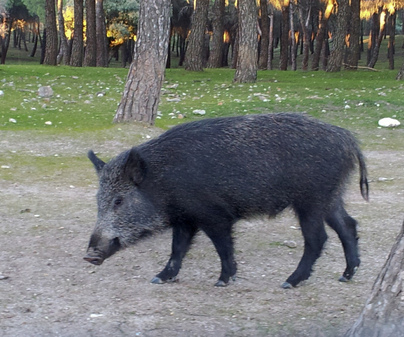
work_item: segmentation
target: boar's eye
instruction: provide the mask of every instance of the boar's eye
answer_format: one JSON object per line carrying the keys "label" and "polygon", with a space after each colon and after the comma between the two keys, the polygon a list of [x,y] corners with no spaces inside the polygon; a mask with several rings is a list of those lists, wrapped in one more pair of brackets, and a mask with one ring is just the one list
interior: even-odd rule
{"label": "boar's eye", "polygon": [[124,200],[120,197],[119,197],[115,199],[114,202],[114,206],[116,207],[121,205],[123,201]]}

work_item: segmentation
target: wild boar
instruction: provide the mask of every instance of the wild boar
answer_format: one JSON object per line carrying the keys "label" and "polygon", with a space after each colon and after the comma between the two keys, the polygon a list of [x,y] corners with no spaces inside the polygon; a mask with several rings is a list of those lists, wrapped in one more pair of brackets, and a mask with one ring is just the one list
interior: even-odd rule
{"label": "wild boar", "polygon": [[226,286],[231,278],[235,278],[237,268],[234,257],[232,231],[234,224],[240,219],[258,215],[275,216],[286,208],[291,207],[297,216],[304,238],[304,253],[297,268],[281,286],[285,288],[295,287],[310,276],[313,265],[321,253],[326,239],[325,222],[337,232],[343,246],[346,259],[346,268],[339,281],[346,281],[351,279],[360,263],[358,251],[357,222],[346,212],[343,202],[343,193],[350,175],[358,163],[360,176],[359,186],[363,198],[368,199],[367,173],[364,157],[354,136],[347,130],[298,114],[282,113],[206,119],[177,126],[158,137],[124,152],[106,163],[90,151],[89,158],[94,165],[99,178],[98,205],[98,218],[89,245],[85,260],[98,265],[116,252],[131,245],[155,232],[171,227],[173,232],[171,256],[165,268],[152,279],[151,283],[162,283],[175,279],[195,234],[201,229],[211,239],[221,260],[221,273],[215,286]]}

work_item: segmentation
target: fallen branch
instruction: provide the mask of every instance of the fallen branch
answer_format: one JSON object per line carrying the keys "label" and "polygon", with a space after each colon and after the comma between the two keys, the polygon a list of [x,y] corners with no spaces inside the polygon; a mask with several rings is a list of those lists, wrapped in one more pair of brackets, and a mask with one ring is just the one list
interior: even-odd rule
{"label": "fallen branch", "polygon": [[352,66],[348,64],[344,63],[343,62],[343,66],[346,68],[353,69],[364,69],[378,72],[380,70],[377,70],[377,69],[365,66]]}

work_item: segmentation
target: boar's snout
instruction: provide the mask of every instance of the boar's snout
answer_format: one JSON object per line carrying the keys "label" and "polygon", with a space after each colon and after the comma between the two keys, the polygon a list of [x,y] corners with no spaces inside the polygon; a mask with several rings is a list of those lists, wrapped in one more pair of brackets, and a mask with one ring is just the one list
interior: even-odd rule
{"label": "boar's snout", "polygon": [[102,264],[104,260],[104,259],[100,258],[102,257],[96,257],[87,255],[83,258],[86,262],[87,261],[95,265],[99,265],[98,266]]}
{"label": "boar's snout", "polygon": [[108,258],[114,254],[122,248],[119,238],[115,238],[111,240],[106,237],[97,233],[92,235],[90,241],[86,256],[82,259],[98,266],[102,264],[104,260]]}

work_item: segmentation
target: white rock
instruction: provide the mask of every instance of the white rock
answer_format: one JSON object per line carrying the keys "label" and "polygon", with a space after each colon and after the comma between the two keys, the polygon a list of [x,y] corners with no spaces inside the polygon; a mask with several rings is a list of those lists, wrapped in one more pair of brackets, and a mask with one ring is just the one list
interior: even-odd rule
{"label": "white rock", "polygon": [[288,247],[289,248],[296,248],[297,246],[296,242],[294,241],[285,240],[283,243],[283,245]]}
{"label": "white rock", "polygon": [[101,317],[104,315],[102,314],[92,314],[91,313],[90,318],[96,318]]}
{"label": "white rock", "polygon": [[167,102],[181,102],[181,99],[179,98],[167,98],[167,100],[166,98]]}
{"label": "white rock", "polygon": [[49,86],[43,86],[38,89],[38,95],[43,98],[49,98],[53,96],[53,91],[51,87]]}
{"label": "white rock", "polygon": [[4,95],[4,91],[0,90],[0,96],[3,96]]}
{"label": "white rock", "polygon": [[205,110],[197,109],[192,111],[194,112],[193,113],[197,115],[205,115],[206,113],[206,111]]}
{"label": "white rock", "polygon": [[392,181],[395,179],[393,178],[379,177],[378,180],[380,182]]}
{"label": "white rock", "polygon": [[401,124],[397,119],[389,118],[383,118],[378,121],[378,125],[382,127],[396,127],[400,125]]}
{"label": "white rock", "polygon": [[47,121],[46,120],[45,125],[52,125],[52,122],[51,121]]}
{"label": "white rock", "polygon": [[17,123],[17,120],[13,118],[10,118],[9,121],[11,123]]}

